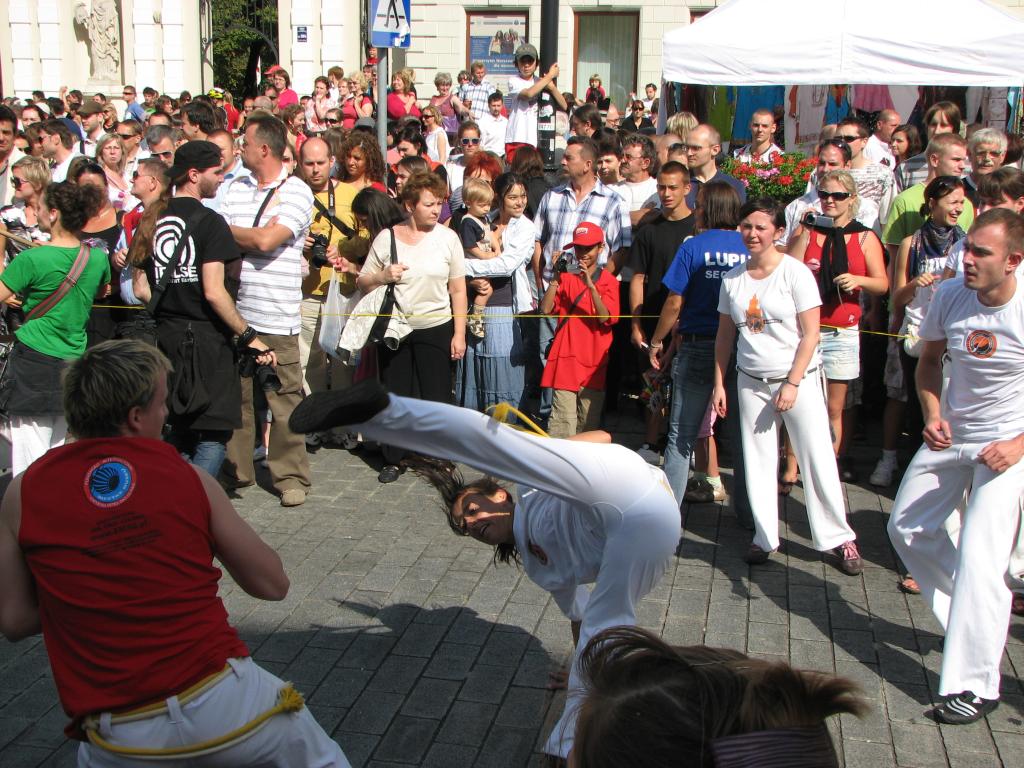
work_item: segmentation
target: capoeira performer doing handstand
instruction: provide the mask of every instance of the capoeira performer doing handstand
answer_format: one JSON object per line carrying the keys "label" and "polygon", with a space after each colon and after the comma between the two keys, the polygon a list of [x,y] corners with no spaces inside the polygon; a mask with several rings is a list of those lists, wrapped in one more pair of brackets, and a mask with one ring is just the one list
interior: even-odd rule
{"label": "capoeira performer doing handstand", "polygon": [[[568,618],[578,624],[577,655],[594,634],[607,627],[635,624],[638,603],[663,576],[681,536],[679,510],[664,473],[624,446],[593,443],[597,438],[610,443],[607,433],[585,433],[582,440],[552,439],[520,432],[485,415],[467,409],[388,394],[378,383],[367,380],[346,390],[317,393],[305,399],[293,412],[289,427],[300,435],[337,426],[349,426],[369,439],[465,464],[519,484],[517,497],[489,477],[466,483],[451,462],[424,462],[416,469],[440,491],[452,530],[495,547],[495,560],[520,562],[530,579],[548,591]],[[576,713],[585,693],[575,655],[569,674],[566,708],[545,745],[544,752],[566,758],[572,746]]]}
{"label": "capoeira performer doing handstand", "polygon": [[[923,445],[909,466],[895,500],[888,528],[894,547],[916,579],[946,633],[939,692],[946,700],[933,711],[937,721],[953,724],[972,723],[997,707],[1000,687],[1000,669],[1011,605],[1011,594],[1005,580],[1020,521],[1019,500],[1024,488],[1024,299],[1024,286],[1013,274],[1024,256],[1024,218],[1011,211],[993,208],[978,217],[966,238],[963,280],[944,280],[933,300],[918,333],[925,345],[915,374],[924,418]],[[956,542],[942,525],[957,509],[969,487],[970,493]],[[943,353],[951,356],[945,407],[940,407]]]}

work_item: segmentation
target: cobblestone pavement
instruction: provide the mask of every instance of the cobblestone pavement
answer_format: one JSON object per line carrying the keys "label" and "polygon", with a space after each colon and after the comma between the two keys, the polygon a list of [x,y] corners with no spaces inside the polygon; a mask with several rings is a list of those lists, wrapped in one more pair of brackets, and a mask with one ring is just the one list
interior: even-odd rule
{"label": "cobblestone pavement", "polygon": [[[320,723],[338,740],[354,766],[531,766],[540,764],[539,746],[561,709],[562,698],[546,690],[547,675],[567,658],[571,643],[568,623],[548,596],[513,568],[492,566],[489,548],[450,533],[427,486],[409,475],[389,486],[377,484],[374,456],[324,448],[313,458],[314,488],[305,506],[285,510],[262,488],[247,489],[237,503],[246,518],[282,556],[292,583],[288,599],[275,604],[250,598],[225,580],[223,592],[228,611],[259,663],[298,685]],[[1002,705],[985,721],[966,727],[938,726],[923,714],[935,701],[941,656],[939,628],[921,598],[899,593],[884,527],[894,489],[880,495],[864,486],[847,485],[848,501],[866,565],[863,577],[845,577],[812,549],[799,485],[784,505],[783,554],[753,570],[740,559],[750,540],[725,507],[706,505],[689,507],[679,553],[659,586],[642,602],[639,621],[673,643],[727,646],[764,658],[847,675],[862,685],[872,708],[863,720],[845,716],[832,727],[847,767],[1024,767],[1024,622],[1014,618],[1004,665]],[[0,640],[0,767],[75,765],[75,744],[63,741],[64,724],[42,643],[37,639],[11,644]],[[640,436],[625,434],[622,441],[638,445]]]}

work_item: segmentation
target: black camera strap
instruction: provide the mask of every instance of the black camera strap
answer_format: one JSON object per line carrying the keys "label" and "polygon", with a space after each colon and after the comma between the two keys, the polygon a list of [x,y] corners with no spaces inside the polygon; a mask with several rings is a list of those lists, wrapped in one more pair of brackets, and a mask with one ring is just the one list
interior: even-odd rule
{"label": "black camera strap", "polygon": [[347,238],[353,237],[357,234],[354,229],[339,219],[335,214],[335,208],[334,185],[329,183],[328,192],[328,205],[325,207],[321,201],[314,196],[313,200],[317,213],[313,221],[317,221],[322,218],[326,217],[332,228],[332,232],[328,234],[329,239],[335,227]]}

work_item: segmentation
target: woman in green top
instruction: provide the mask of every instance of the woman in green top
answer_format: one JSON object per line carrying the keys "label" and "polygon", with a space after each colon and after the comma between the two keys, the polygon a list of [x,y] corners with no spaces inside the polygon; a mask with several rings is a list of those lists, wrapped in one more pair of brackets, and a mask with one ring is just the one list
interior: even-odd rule
{"label": "woman in green top", "polygon": [[10,419],[12,446],[12,469],[16,475],[52,447],[63,444],[67,429],[63,414],[61,375],[67,361],[82,356],[86,346],[86,325],[94,298],[99,290],[111,280],[107,253],[101,248],[86,248],[84,269],[68,291],[46,311],[33,314],[35,307],[59,290],[82,251],[81,229],[105,202],[104,193],[94,187],[64,182],[48,185],[39,209],[39,227],[51,235],[49,244],[25,250],[0,274],[0,302],[22,306],[28,319],[16,332],[16,342],[8,360],[8,375],[0,393],[0,407]]}

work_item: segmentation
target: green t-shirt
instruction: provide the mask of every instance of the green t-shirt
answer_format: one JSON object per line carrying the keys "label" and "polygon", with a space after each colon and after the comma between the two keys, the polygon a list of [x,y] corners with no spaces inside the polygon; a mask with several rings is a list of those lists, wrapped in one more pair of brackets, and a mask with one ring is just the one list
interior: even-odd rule
{"label": "green t-shirt", "polygon": [[[89,261],[78,281],[65,296],[43,316],[28,321],[15,332],[18,340],[37,352],[63,359],[73,359],[81,356],[86,348],[86,326],[94,299],[101,285],[111,280],[110,266],[106,252],[100,248],[91,248]],[[79,247],[60,247],[45,245],[22,251],[0,275],[0,281],[11,291],[24,297],[23,307],[26,314],[58,288],[70,270],[79,252]]]}
{"label": "green t-shirt", "polygon": [[[925,183],[921,183],[910,187],[895,198],[887,220],[882,239],[886,245],[900,245],[905,238],[914,234],[924,225],[925,217],[921,215],[921,209],[924,204]],[[958,220],[959,226],[966,232],[974,221],[974,208],[970,201],[965,199],[963,210]]]}

